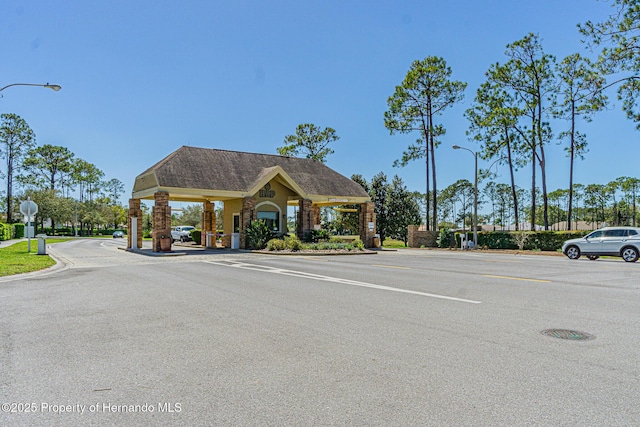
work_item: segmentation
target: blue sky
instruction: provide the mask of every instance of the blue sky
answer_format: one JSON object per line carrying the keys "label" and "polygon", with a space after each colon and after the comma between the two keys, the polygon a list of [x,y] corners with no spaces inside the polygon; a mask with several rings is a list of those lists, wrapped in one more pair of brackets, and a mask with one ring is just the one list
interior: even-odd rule
{"label": "blue sky", "polygon": [[[3,0],[0,4],[0,87],[13,83],[55,83],[63,86],[60,92],[28,87],[13,87],[1,92],[0,113],[17,113],[34,129],[39,144],[61,145],[105,171],[105,179],[119,178],[127,187],[121,201],[128,200],[135,176],[183,145],[275,154],[286,135],[293,134],[299,123],[313,123],[321,127],[333,127],[340,138],[326,164],[346,176],[359,172],[368,180],[382,170],[390,178],[397,173],[410,189],[425,192],[424,161],[417,161],[402,169],[391,165],[418,135],[390,135],[382,122],[387,100],[408,70],[412,60],[441,55],[452,69],[454,79],[469,83],[463,103],[448,110],[440,119],[447,131],[436,153],[439,190],[461,178],[473,181],[473,158],[468,152],[451,150],[452,144],[478,149],[465,135],[468,125],[464,115],[492,62],[505,62],[504,47],[531,32],[540,34],[545,51],[561,59],[572,52],[588,53],[575,26],[588,20],[603,21],[612,11],[611,2],[592,0],[539,0],[357,1],[335,0],[311,1],[169,1]],[[611,109],[596,116],[592,123],[582,125],[591,144],[586,159],[577,163],[575,182],[604,184],[620,176],[638,176],[639,133],[621,111],[613,91]],[[568,161],[562,147],[554,143],[548,147],[548,190],[568,187]],[[518,185],[530,188],[530,167],[519,172]],[[507,182],[507,169],[499,169],[499,180]],[[564,129],[559,125],[554,128],[556,134]]]}

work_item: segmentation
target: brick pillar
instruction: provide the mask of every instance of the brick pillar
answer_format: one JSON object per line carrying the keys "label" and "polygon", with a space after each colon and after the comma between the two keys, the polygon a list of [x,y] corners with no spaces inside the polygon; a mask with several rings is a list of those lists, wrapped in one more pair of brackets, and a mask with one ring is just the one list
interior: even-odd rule
{"label": "brick pillar", "polygon": [[163,235],[171,236],[171,210],[169,204],[169,194],[166,192],[156,192],[154,195],[154,199],[155,203],[152,209],[152,246],[153,252],[161,252],[161,246],[160,237]]}
{"label": "brick pillar", "polygon": [[207,201],[203,203],[202,225],[201,234],[201,245],[206,247],[206,239],[207,233],[213,233],[211,243],[209,247],[216,248],[216,239],[215,235],[216,231],[216,224],[215,207],[214,203]]}
{"label": "brick pillar", "polygon": [[317,228],[314,226],[319,225],[321,225],[321,211],[319,206],[312,206],[312,216],[313,220],[312,225],[312,229],[313,229]]}
{"label": "brick pillar", "polygon": [[[142,248],[142,240],[143,236],[142,223],[142,215],[141,203],[140,199],[129,199],[129,205],[127,221],[127,248],[130,249],[133,247],[133,243],[135,240],[137,248]],[[136,218],[136,227],[137,231],[136,236],[131,236],[132,224],[133,218]]]}
{"label": "brick pillar", "polygon": [[412,248],[416,248],[419,247],[418,238],[417,239],[418,229],[419,227],[416,225],[408,225],[408,246]]}
{"label": "brick pillar", "polygon": [[[374,247],[373,240],[376,230],[375,222],[376,220],[376,215],[374,211],[374,202],[367,202],[360,205],[359,222],[360,238],[364,244],[365,248],[370,248]],[[373,224],[373,228],[371,229],[368,224]]]}
{"label": "brick pillar", "polygon": [[245,197],[242,201],[242,208],[240,216],[240,249],[248,249],[248,245],[246,237],[246,229],[248,228],[252,221],[256,219],[256,215],[255,208],[256,202],[255,198],[251,197]]}
{"label": "brick pillar", "polygon": [[313,213],[312,204],[311,200],[303,199],[299,201],[299,205],[297,227],[297,236],[300,240],[304,240],[304,234],[310,232],[313,228]]}

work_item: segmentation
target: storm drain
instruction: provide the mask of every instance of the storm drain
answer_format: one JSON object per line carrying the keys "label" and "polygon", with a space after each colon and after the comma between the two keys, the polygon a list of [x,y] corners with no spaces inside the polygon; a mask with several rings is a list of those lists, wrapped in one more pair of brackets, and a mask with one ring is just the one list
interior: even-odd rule
{"label": "storm drain", "polygon": [[586,341],[595,339],[595,336],[587,333],[573,330],[561,329],[548,329],[541,332],[544,335],[556,338],[577,341]]}

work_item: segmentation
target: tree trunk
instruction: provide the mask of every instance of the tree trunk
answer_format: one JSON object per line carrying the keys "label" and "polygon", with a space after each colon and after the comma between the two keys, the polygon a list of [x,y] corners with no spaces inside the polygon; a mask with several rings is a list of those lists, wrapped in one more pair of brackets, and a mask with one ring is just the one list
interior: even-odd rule
{"label": "tree trunk", "polygon": [[427,125],[424,120],[424,115],[421,116],[422,121],[422,125],[424,137],[425,147],[425,156],[426,178],[425,208],[425,228],[427,231],[430,230],[430,205],[429,188],[430,184],[429,151],[429,131]]}
{"label": "tree trunk", "polygon": [[636,218],[636,194],[635,189],[634,187],[633,198],[633,226],[636,227],[637,227]]}
{"label": "tree trunk", "polygon": [[541,174],[543,197],[543,213],[544,229],[547,230],[549,229],[548,212],[548,198],[546,182],[546,170],[545,166],[546,162],[545,158],[544,149],[541,145],[540,147],[541,154],[540,159]]}
{"label": "tree trunk", "polygon": [[7,184],[7,200],[6,222],[9,224],[13,223],[12,215],[12,194],[13,172],[13,159],[14,158],[10,157],[10,153],[7,153],[8,160],[7,161],[7,172],[6,176]]}
{"label": "tree trunk", "polygon": [[425,133],[425,152],[426,180],[425,207],[426,217],[426,221],[425,226],[427,231],[430,230],[430,202],[429,191],[430,181],[429,154],[429,148],[428,137]]}
{"label": "tree trunk", "polygon": [[540,149],[540,155],[539,160],[541,171],[542,188],[543,198],[543,215],[544,229],[548,230],[549,226],[548,219],[548,197],[546,183],[546,162],[544,150],[544,143],[542,131],[542,95],[540,91],[540,86],[538,83],[537,96],[536,94],[537,102],[537,124],[536,128],[537,138],[537,143]]}
{"label": "tree trunk", "polygon": [[571,222],[572,216],[573,184],[573,176],[574,154],[573,145],[570,154],[570,170],[569,175],[570,173],[569,184],[569,194],[567,218],[567,229],[568,231],[572,230],[572,226]]}
{"label": "tree trunk", "polygon": [[512,194],[514,211],[515,223],[515,230],[518,231],[519,229],[519,214],[517,194],[514,172],[513,161],[511,149],[511,141],[509,136],[508,129],[505,129],[505,133],[507,144],[507,150],[509,167],[511,186],[511,190]]}
{"label": "tree trunk", "polygon": [[530,226],[531,226],[530,230],[533,231],[535,230],[536,204],[536,190],[535,186],[536,182],[536,166],[535,146],[532,150],[532,178],[531,201],[531,213]]}
{"label": "tree trunk", "polygon": [[[430,147],[431,145],[431,158],[433,185],[432,197],[433,203],[433,211],[432,220],[433,230],[437,231],[438,227],[437,216],[437,195],[436,174],[435,151],[435,145],[433,139],[433,130],[432,130]],[[430,116],[430,124],[433,128],[432,116]]]}

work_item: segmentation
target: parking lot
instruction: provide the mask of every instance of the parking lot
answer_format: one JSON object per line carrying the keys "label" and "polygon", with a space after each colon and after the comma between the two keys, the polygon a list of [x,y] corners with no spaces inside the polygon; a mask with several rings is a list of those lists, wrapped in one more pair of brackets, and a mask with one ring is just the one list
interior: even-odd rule
{"label": "parking lot", "polygon": [[[80,240],[51,246],[50,251],[66,265],[52,274],[0,281],[0,403],[16,404],[0,414],[2,425],[142,425],[634,425],[640,417],[640,291],[640,265],[613,259],[571,261],[562,256],[497,254],[479,251],[402,250],[363,256],[275,256],[224,250],[192,251],[183,256],[160,257],[124,252],[121,241]],[[20,410],[18,403],[29,403],[30,411]]]}

